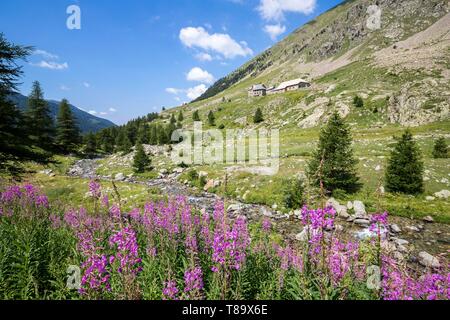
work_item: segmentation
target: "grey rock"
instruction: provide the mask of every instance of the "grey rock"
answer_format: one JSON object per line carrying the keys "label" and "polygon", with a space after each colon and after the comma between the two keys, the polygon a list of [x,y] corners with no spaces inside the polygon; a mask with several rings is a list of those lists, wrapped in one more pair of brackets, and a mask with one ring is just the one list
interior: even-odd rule
{"label": "grey rock", "polygon": [[433,217],[429,216],[424,216],[422,220],[428,223],[433,223],[434,221]]}
{"label": "grey rock", "polygon": [[390,224],[391,231],[395,233],[399,233],[401,232],[401,228],[396,224],[392,224],[391,226]]}
{"label": "grey rock", "polygon": [[125,180],[125,177],[123,173],[117,173],[115,176],[115,180],[117,181],[121,181]]}
{"label": "grey rock", "polygon": [[440,263],[438,259],[430,254],[424,251],[419,253],[419,263],[425,267],[438,268],[440,267]]}

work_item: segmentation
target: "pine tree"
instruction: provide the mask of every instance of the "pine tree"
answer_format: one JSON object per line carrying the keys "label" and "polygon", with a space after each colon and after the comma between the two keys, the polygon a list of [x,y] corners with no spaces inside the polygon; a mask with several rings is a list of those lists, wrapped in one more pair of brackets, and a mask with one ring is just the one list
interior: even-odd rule
{"label": "pine tree", "polygon": [[9,100],[9,96],[17,92],[18,79],[23,75],[22,66],[19,66],[17,60],[24,60],[30,53],[33,48],[11,44],[0,32],[0,171],[16,176],[24,172],[23,161],[33,161],[44,164],[50,162],[50,154],[36,150],[33,146],[33,141],[29,138],[28,131],[28,127],[22,112]]}
{"label": "pine tree", "polygon": [[176,124],[176,119],[174,114],[172,113],[170,120],[170,124]]}
{"label": "pine tree", "polygon": [[139,141],[143,144],[148,144],[149,142],[148,126],[144,123],[145,124],[140,125],[138,130],[137,137],[137,141]]}
{"label": "pine tree", "polygon": [[157,129],[156,125],[152,125],[149,131],[150,131],[149,143],[152,145],[157,145],[158,143],[158,138]]}
{"label": "pine tree", "polygon": [[33,81],[32,90],[28,98],[28,107],[27,112],[28,124],[30,132],[37,145],[46,150],[52,150],[53,147],[55,131],[54,124],[47,101],[45,101],[43,91],[38,81]]}
{"label": "pine tree", "polygon": [[364,102],[362,98],[359,96],[355,96],[353,100],[353,103],[355,107],[360,108],[364,106]]}
{"label": "pine tree", "polygon": [[129,153],[132,147],[132,145],[124,128],[122,128],[118,134],[116,142],[117,150],[125,154]]}
{"label": "pine tree", "polygon": [[210,126],[215,126],[215,117],[213,112],[211,111],[213,110],[209,111],[208,116],[208,122]]}
{"label": "pine tree", "polygon": [[75,121],[74,116],[66,99],[63,99],[60,104],[57,118],[56,127],[56,144],[59,149],[64,153],[68,153],[76,151],[77,148],[80,141],[80,132],[78,127]]}
{"label": "pine tree", "polygon": [[151,163],[151,161],[147,155],[146,154],[142,144],[138,143],[136,146],[136,151],[133,160],[133,169],[135,173],[142,173],[146,171],[149,167]]}
{"label": "pine tree", "polygon": [[201,121],[198,110],[196,110],[195,112],[194,110],[193,117],[193,121]]}
{"label": "pine tree", "polygon": [[112,135],[111,130],[107,129],[103,129],[100,134],[101,138],[100,147],[105,153],[112,153],[114,150],[114,138]]}
{"label": "pine tree", "polygon": [[93,133],[89,133],[87,134],[86,134],[83,140],[84,140],[84,150],[83,150],[86,155],[90,157],[96,154],[97,150],[97,143],[95,135]]}
{"label": "pine tree", "polygon": [[386,190],[390,192],[398,192],[408,194],[415,194],[422,193],[424,189],[423,182],[423,164],[420,151],[413,138],[412,134],[408,128],[403,134],[401,138],[395,138],[398,140],[391,153],[391,154],[386,171],[385,180]]}
{"label": "pine tree", "polygon": [[357,161],[353,156],[352,141],[350,130],[338,113],[334,112],[327,124],[320,132],[319,143],[317,149],[313,155],[313,159],[308,163],[307,174],[313,184],[319,186],[322,180],[324,188],[329,192],[332,192],[337,189],[340,189],[350,193],[358,191],[361,187],[356,167]]}
{"label": "pine tree", "polygon": [[254,115],[253,120],[253,121],[255,124],[260,123],[264,121],[262,112],[260,108],[258,107]]}
{"label": "pine tree", "polygon": [[180,110],[178,116],[178,122],[183,122],[184,118],[183,112]]}
{"label": "pine tree", "polygon": [[434,159],[443,158],[448,158],[448,147],[446,141],[444,137],[439,137],[435,142],[432,154]]}

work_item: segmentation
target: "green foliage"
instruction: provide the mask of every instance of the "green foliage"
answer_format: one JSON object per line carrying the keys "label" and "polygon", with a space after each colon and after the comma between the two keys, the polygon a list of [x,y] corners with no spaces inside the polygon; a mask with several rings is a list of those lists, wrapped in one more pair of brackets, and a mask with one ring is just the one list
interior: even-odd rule
{"label": "green foliage", "polygon": [[7,41],[0,32],[0,135],[0,172],[6,172],[12,175],[17,176],[25,171],[23,164],[24,161],[33,161],[44,164],[50,162],[50,154],[34,147],[36,142],[36,139],[30,139],[26,119],[19,109],[9,100],[9,96],[16,92],[18,81],[22,73],[22,67],[18,66],[18,60],[23,60],[30,52],[32,48],[15,45]]}
{"label": "green foliage", "polygon": [[116,141],[117,150],[125,154],[129,153],[132,147],[132,144],[130,140],[125,131],[126,130],[121,130],[118,135]]}
{"label": "green foliage", "polygon": [[142,144],[138,143],[136,147],[136,152],[133,159],[133,169],[135,173],[142,173],[146,171],[149,167],[151,165],[151,161],[150,159],[145,152],[144,148],[143,148]]}
{"label": "green foliage", "polygon": [[193,121],[201,121],[198,110],[197,110],[193,112]]}
{"label": "green foliage", "polygon": [[41,87],[39,81],[33,81],[32,90],[28,98],[28,108],[26,113],[27,119],[28,129],[35,144],[45,150],[53,150],[53,145],[55,132],[54,129],[54,123],[48,105],[46,101]]}
{"label": "green foliage", "polygon": [[357,108],[362,108],[364,106],[364,102],[362,98],[360,96],[356,95],[355,97],[354,95],[353,101],[353,105]]}
{"label": "green foliage", "polygon": [[261,109],[260,110],[259,106],[255,112],[253,119],[253,121],[255,124],[260,123],[264,121],[263,115]]}
{"label": "green foliage", "polygon": [[62,152],[67,153],[74,152],[77,148],[80,141],[80,134],[73,115],[68,102],[66,99],[63,99],[60,104],[59,112],[57,117],[56,132],[56,143],[58,147]]}
{"label": "green foliage", "polygon": [[183,122],[184,118],[183,112],[180,110],[178,114],[178,119],[177,117],[178,122],[181,122],[179,123]]}
{"label": "green foliage", "polygon": [[84,138],[84,147],[83,151],[86,156],[88,157],[92,157],[96,154],[97,150],[97,142],[94,134],[92,133],[88,133]]}
{"label": "green foliage", "polygon": [[213,112],[211,111],[209,111],[208,116],[208,124],[211,126],[215,126],[215,117]]}
{"label": "green foliage", "polygon": [[423,163],[421,159],[421,153],[413,138],[411,131],[408,129],[403,134],[400,139],[396,138],[397,142],[392,151],[390,157],[386,171],[385,178],[386,190],[390,192],[398,192],[408,194],[417,194],[422,193],[424,189],[423,180]]}
{"label": "green foliage", "polygon": [[443,158],[448,158],[448,147],[446,141],[444,137],[439,137],[435,142],[433,149],[432,155],[434,159]]}
{"label": "green foliage", "polygon": [[296,210],[301,208],[305,204],[304,189],[305,189],[304,185],[303,180],[297,178],[294,179],[286,180],[284,184],[283,194],[283,198],[284,206],[289,209],[292,209]]}
{"label": "green foliage", "polygon": [[[58,212],[58,208],[47,209],[34,207],[30,209],[30,217],[13,217],[8,219],[0,218],[0,299],[18,299],[22,300],[55,298],[56,299],[66,299],[77,293],[70,293],[66,287],[66,270],[69,265],[73,255],[74,237],[64,229],[53,229],[49,217],[51,212]],[[16,208],[17,211],[24,208]]]}
{"label": "green foliage", "polygon": [[348,126],[336,111],[331,117],[326,126],[321,130],[317,150],[314,152],[313,159],[308,163],[307,174],[313,184],[319,187],[322,180],[324,187],[329,193],[336,189],[340,189],[350,193],[358,191],[361,187],[356,167],[357,161],[354,157],[352,147],[352,140],[350,130]]}

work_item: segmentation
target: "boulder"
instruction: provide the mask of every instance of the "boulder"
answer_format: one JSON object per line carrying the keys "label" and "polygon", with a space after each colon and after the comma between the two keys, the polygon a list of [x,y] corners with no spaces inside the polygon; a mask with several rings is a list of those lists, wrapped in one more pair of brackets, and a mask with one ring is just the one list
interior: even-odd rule
{"label": "boulder", "polygon": [[425,200],[426,199],[428,201],[432,201],[436,199],[435,197],[431,196],[426,196]]}
{"label": "boulder", "polygon": [[434,221],[433,217],[429,216],[424,216],[422,220],[428,223],[433,223]]}
{"label": "boulder", "polygon": [[442,199],[446,199],[450,197],[450,191],[448,190],[441,190],[440,192],[436,192],[434,195],[438,198]]}
{"label": "boulder", "polygon": [[123,173],[117,173],[115,176],[115,181],[124,181],[125,179],[125,177]]}
{"label": "boulder", "polygon": [[440,267],[440,263],[438,259],[430,254],[424,251],[419,253],[419,263],[425,267],[438,268]]}
{"label": "boulder", "polygon": [[366,215],[366,210],[365,206],[363,202],[357,200],[353,202],[353,208],[355,212],[355,215],[359,217],[365,217]]}
{"label": "boulder", "polygon": [[391,231],[395,233],[400,233],[401,231],[400,227],[396,224],[392,224],[391,226],[390,224]]}
{"label": "boulder", "polygon": [[336,211],[337,215],[345,219],[349,217],[349,215],[347,212],[347,207],[343,205],[339,205],[341,204],[336,200],[337,199],[331,198],[327,201],[326,206],[331,206]]}
{"label": "boulder", "polygon": [[203,191],[208,191],[210,189],[214,187],[214,180],[210,179],[211,180],[208,180],[206,184],[203,189],[205,190]]}
{"label": "boulder", "polygon": [[357,218],[359,219],[355,219],[353,222],[356,224],[363,226],[368,226],[370,223],[370,221],[366,219],[365,219]]}

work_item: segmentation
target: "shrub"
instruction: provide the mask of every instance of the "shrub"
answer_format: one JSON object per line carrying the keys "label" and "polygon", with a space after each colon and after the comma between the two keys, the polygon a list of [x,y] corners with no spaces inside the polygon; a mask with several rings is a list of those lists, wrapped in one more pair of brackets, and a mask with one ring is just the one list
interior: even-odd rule
{"label": "shrub", "polygon": [[353,99],[353,105],[357,108],[362,108],[364,106],[364,102],[362,98],[359,96],[355,96]]}
{"label": "shrub", "polygon": [[448,147],[445,138],[441,137],[435,141],[435,142],[432,154],[434,159],[443,158],[448,158]]}
{"label": "shrub", "polygon": [[385,180],[386,190],[390,192],[398,192],[408,194],[415,194],[422,193],[424,188],[423,181],[423,164],[420,151],[413,139],[412,133],[407,129],[400,138],[396,138],[397,142],[394,147],[389,158],[385,176]]}
{"label": "shrub", "polygon": [[285,185],[283,192],[283,202],[285,207],[289,209],[299,209],[303,206],[305,202],[304,195],[304,185],[303,180],[296,178],[298,179],[293,179],[285,181],[284,185]]}

